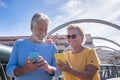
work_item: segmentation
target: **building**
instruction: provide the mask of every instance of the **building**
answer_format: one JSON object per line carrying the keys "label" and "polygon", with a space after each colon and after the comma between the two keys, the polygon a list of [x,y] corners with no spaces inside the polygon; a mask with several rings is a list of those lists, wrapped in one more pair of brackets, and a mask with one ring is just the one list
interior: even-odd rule
{"label": "building", "polygon": [[[96,51],[100,59],[103,64],[107,64],[111,63],[120,64],[120,51],[111,51],[100,48],[96,48]],[[51,35],[50,37],[52,38],[54,43],[56,44],[58,49],[60,53],[65,51],[69,49],[71,49],[71,48],[68,43],[67,38],[65,35]],[[18,39],[28,38],[31,36],[10,36],[6,37],[0,37],[0,44],[3,44],[9,46],[13,46],[14,42]],[[86,37],[84,44],[84,45],[89,47],[94,48],[93,40],[90,34],[87,34],[85,35]]]}

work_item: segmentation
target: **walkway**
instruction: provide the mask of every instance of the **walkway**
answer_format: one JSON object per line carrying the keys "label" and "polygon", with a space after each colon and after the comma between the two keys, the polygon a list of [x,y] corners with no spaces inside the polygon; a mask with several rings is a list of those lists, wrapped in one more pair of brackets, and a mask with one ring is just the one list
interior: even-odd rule
{"label": "walkway", "polygon": [[118,78],[114,78],[106,79],[107,80],[120,80],[120,77],[116,77]]}

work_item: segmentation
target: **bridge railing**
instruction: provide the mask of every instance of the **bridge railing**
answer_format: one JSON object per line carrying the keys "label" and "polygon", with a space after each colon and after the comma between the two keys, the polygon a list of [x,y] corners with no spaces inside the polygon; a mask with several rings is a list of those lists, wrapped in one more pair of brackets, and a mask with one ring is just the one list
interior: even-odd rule
{"label": "bridge railing", "polygon": [[99,71],[100,72],[101,80],[104,80],[110,78],[120,77],[120,65],[110,64],[102,64]]}

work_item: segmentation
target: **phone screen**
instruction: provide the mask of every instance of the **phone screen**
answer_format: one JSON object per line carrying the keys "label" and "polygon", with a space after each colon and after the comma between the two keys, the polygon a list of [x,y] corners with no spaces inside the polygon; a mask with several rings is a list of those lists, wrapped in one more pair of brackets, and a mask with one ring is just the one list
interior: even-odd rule
{"label": "phone screen", "polygon": [[39,52],[31,51],[29,55],[30,59],[31,60],[32,60],[39,57]]}
{"label": "phone screen", "polygon": [[59,63],[58,60],[63,61],[61,62],[66,63],[66,61],[63,53],[59,53],[54,55],[56,60],[56,63]]}

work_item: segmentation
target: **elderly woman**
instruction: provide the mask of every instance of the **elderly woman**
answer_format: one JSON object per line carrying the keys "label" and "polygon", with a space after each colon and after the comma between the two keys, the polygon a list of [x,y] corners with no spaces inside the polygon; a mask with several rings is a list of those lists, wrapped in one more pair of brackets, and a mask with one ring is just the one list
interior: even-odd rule
{"label": "elderly woman", "polygon": [[20,39],[22,40],[17,40],[14,45],[13,50],[10,57],[6,70],[7,75],[11,77],[15,77],[15,80],[52,80],[52,76],[56,73],[55,68],[55,63],[54,54],[58,53],[58,51],[56,47],[53,43],[49,43],[43,42],[43,38],[46,36],[48,28],[50,21],[46,14],[40,13],[35,13],[31,21],[31,28],[32,36],[31,34],[30,38]]}
{"label": "elderly woman", "polygon": [[84,33],[80,28],[80,27],[73,24],[71,25],[69,25],[67,29],[67,35],[68,41],[72,48],[72,50],[67,51],[65,54],[66,64],[59,60],[59,63],[57,63],[57,66],[59,70],[63,71],[64,80],[100,80],[99,71],[98,72],[100,65],[100,61],[95,51],[94,50],[87,47],[83,46],[84,38],[85,38]]}

